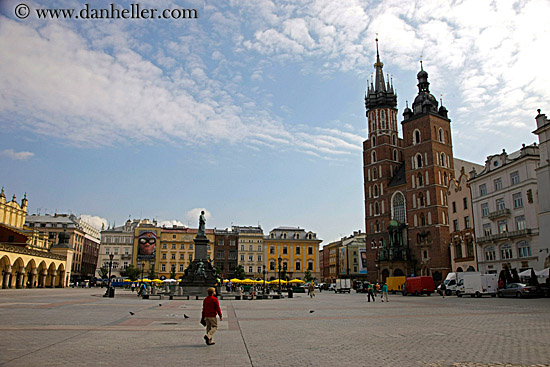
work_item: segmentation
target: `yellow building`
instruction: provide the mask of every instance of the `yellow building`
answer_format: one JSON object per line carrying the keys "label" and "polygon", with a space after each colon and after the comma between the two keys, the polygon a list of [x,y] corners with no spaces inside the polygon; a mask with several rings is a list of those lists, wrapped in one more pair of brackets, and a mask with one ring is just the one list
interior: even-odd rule
{"label": "yellow building", "polygon": [[324,280],[328,283],[334,283],[339,276],[339,250],[342,245],[342,241],[338,240],[331,243],[323,247],[324,256],[330,257],[328,262],[329,266],[328,277]]}
{"label": "yellow building", "polygon": [[304,229],[292,227],[281,227],[273,229],[264,240],[266,250],[267,274],[266,279],[278,279],[278,268],[279,258],[281,258],[281,268],[286,271],[289,278],[294,279],[304,279],[306,271],[310,271],[313,278],[320,279],[319,262],[319,244],[323,241],[316,238],[316,234],[310,231],[306,232]]}
{"label": "yellow building", "polygon": [[62,287],[67,285],[70,277],[73,255],[73,249],[64,242],[55,244],[49,240],[47,234],[41,233],[38,230],[24,227],[27,211],[28,200],[24,197],[19,205],[14,194],[12,201],[7,202],[3,187],[0,196],[0,267],[2,274],[0,281],[2,288]]}
{"label": "yellow building", "polygon": [[264,234],[261,227],[245,226],[233,226],[232,228],[238,235],[238,253],[239,259],[238,264],[243,266],[246,278],[263,278],[263,268],[265,257]]}

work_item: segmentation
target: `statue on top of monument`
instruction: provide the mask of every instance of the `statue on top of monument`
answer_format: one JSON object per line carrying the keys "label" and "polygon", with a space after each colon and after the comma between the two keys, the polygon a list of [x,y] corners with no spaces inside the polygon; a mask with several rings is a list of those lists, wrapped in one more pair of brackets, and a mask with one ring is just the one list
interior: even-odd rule
{"label": "statue on top of monument", "polygon": [[201,215],[199,217],[199,226],[197,234],[197,237],[205,237],[205,233],[206,221],[204,214],[206,213],[203,211],[201,211]]}

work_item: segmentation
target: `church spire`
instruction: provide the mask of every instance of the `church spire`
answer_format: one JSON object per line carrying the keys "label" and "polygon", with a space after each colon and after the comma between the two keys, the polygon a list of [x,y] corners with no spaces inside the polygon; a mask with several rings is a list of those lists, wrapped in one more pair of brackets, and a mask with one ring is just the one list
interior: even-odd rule
{"label": "church spire", "polygon": [[377,57],[376,62],[374,65],[376,72],[375,88],[375,92],[386,92],[386,87],[384,79],[383,70],[383,64],[380,60],[379,52],[378,47],[378,38],[376,38],[376,43]]}
{"label": "church spire", "polygon": [[376,62],[374,65],[375,75],[371,75],[370,85],[367,89],[367,95],[365,99],[365,106],[367,111],[377,107],[387,107],[394,108],[397,104],[397,99],[392,85],[390,85],[388,76],[388,83],[384,80],[383,69],[383,64],[380,59],[378,40],[376,37]]}

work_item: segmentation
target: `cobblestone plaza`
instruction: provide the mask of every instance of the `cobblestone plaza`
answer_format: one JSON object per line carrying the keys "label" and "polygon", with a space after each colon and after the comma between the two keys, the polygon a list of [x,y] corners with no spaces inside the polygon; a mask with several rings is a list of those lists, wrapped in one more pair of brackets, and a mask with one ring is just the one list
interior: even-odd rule
{"label": "cobblestone plaza", "polygon": [[390,294],[390,303],[367,303],[364,294],[338,294],[323,292],[311,299],[304,294],[296,294],[293,299],[240,301],[224,299],[220,302],[224,317],[215,336],[216,345],[206,346],[203,339],[204,330],[199,323],[202,300],[143,300],[128,291],[118,290],[115,298],[102,298],[104,289],[70,289],[0,290],[0,366],[144,366],[148,365],[227,366],[516,366],[550,366],[550,298],[524,299],[432,297],[406,297]]}

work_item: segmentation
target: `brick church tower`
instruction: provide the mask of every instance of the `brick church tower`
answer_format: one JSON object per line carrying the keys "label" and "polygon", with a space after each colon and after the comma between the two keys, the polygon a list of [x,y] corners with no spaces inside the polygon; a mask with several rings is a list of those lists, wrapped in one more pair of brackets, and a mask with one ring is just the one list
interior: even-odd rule
{"label": "brick church tower", "polygon": [[450,270],[449,239],[449,229],[447,212],[446,187],[453,174],[453,161],[450,124],[445,107],[438,107],[438,102],[429,91],[428,74],[422,69],[417,75],[419,92],[412,106],[413,110],[406,108],[403,114],[402,126],[404,138],[399,138],[397,124],[397,97],[389,81],[385,82],[377,45],[377,59],[374,65],[376,74],[375,79],[368,87],[365,97],[366,114],[368,122],[368,138],[363,144],[365,211],[365,221],[367,237],[367,258],[368,280],[373,281],[383,281],[387,276],[412,275],[432,275],[437,282]]}

